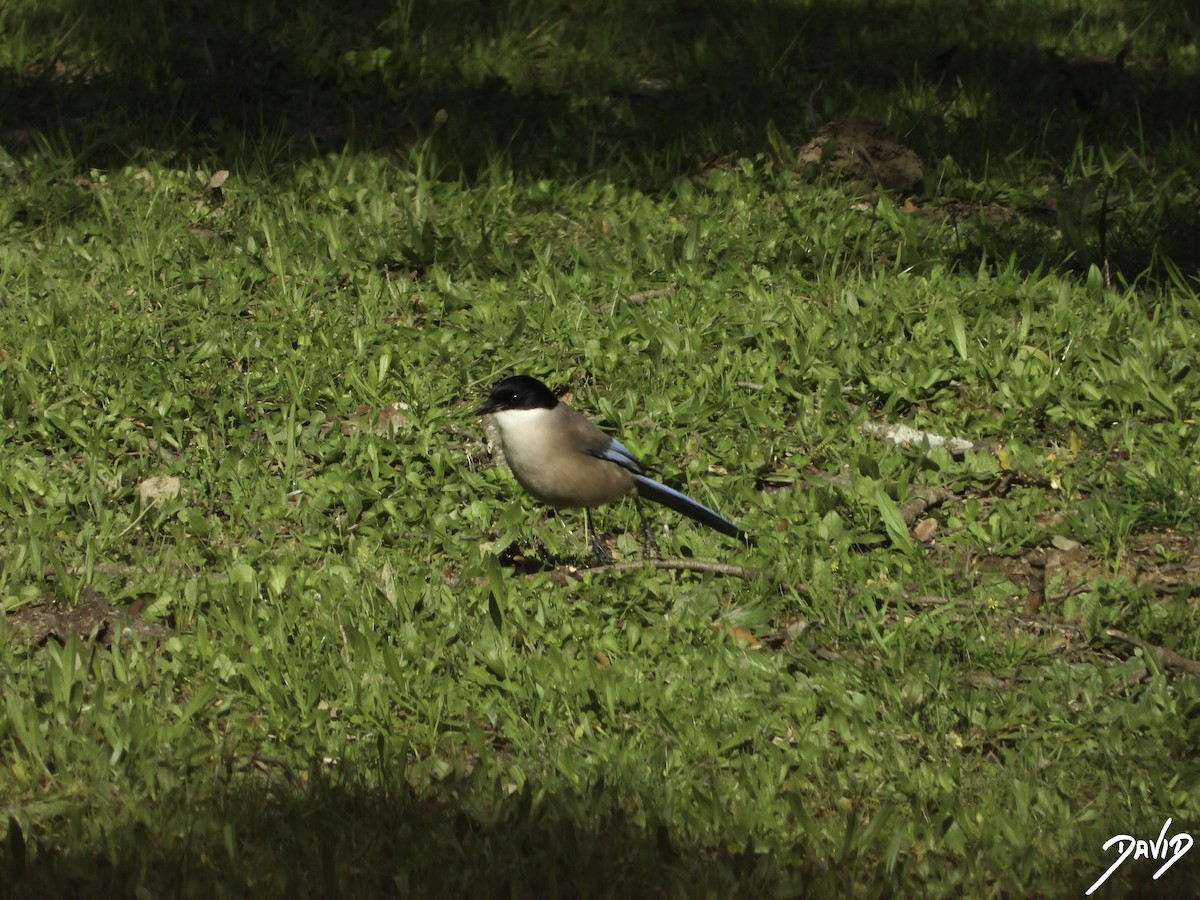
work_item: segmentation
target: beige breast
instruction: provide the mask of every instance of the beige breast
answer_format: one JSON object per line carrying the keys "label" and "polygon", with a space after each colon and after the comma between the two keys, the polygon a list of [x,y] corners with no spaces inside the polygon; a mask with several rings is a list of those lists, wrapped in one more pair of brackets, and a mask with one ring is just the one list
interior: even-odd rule
{"label": "beige breast", "polygon": [[518,482],[538,500],[555,507],[591,507],[610,502],[634,492],[634,479],[630,472],[614,463],[588,455],[581,447],[602,445],[608,438],[583,416],[561,404],[553,410],[507,410],[495,416],[507,462]]}

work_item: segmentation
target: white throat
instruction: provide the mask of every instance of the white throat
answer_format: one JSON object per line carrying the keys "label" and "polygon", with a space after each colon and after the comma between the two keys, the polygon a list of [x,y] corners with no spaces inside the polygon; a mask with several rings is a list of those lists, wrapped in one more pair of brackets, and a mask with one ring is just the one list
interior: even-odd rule
{"label": "white throat", "polygon": [[533,444],[546,439],[546,429],[550,428],[554,410],[543,408],[531,409],[507,409],[498,411],[492,414],[501,436],[506,455],[520,455],[520,448],[527,444]]}

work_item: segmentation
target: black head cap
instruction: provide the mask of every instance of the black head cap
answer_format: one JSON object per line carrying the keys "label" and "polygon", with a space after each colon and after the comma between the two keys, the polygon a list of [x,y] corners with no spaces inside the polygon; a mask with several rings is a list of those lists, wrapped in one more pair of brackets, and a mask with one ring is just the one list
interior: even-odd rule
{"label": "black head cap", "polygon": [[519,375],[507,378],[497,383],[492,389],[486,401],[471,411],[471,415],[482,415],[510,409],[553,409],[558,403],[557,397],[545,384],[529,376]]}

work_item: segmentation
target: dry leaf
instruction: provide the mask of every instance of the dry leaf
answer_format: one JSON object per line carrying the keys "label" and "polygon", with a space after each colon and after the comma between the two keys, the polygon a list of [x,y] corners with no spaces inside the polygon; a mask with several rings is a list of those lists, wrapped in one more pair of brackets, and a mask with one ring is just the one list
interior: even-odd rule
{"label": "dry leaf", "polygon": [[143,502],[152,503],[162,500],[175,498],[181,493],[181,483],[179,478],[175,476],[153,476],[142,481],[137,488],[138,495]]}
{"label": "dry leaf", "polygon": [[750,632],[744,629],[728,625],[727,630],[739,644],[744,644],[754,649],[761,647],[761,642]]}
{"label": "dry leaf", "polygon": [[913,530],[914,534],[918,541],[925,542],[930,540],[936,533],[941,525],[936,518],[929,517],[924,519],[917,523]]}

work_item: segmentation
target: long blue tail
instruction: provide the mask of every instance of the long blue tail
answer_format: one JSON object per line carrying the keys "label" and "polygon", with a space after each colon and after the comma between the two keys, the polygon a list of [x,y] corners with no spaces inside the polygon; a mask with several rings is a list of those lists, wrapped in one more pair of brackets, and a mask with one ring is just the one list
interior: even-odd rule
{"label": "long blue tail", "polygon": [[749,544],[754,544],[754,539],[735,524],[708,507],[703,505],[681,493],[640,474],[635,474],[634,478],[637,484],[637,492],[639,496],[663,505],[690,518],[724,534]]}

